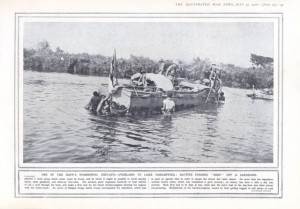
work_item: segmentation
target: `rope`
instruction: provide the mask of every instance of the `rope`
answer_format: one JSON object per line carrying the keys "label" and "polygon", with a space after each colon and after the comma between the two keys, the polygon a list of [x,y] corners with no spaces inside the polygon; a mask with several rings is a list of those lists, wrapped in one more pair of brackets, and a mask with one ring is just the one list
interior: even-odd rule
{"label": "rope", "polygon": [[[212,89],[213,89],[215,83],[215,80],[213,80],[214,82],[213,83],[211,83],[211,87],[209,92],[206,101],[205,101],[204,108],[205,107],[208,100]],[[212,81],[212,80],[211,80]]]}
{"label": "rope", "polygon": [[228,90],[223,88],[223,91],[227,91],[226,92],[236,96],[242,97],[242,95],[234,93]]}

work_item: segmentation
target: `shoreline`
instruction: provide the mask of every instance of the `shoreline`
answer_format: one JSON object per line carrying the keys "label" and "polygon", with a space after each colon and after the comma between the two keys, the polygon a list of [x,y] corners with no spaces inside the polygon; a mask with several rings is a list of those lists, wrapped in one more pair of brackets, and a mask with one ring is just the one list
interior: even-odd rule
{"label": "shoreline", "polygon": [[[51,71],[47,72],[43,71],[27,70],[23,70],[24,72],[28,72],[45,73],[51,73],[64,74],[80,76],[85,77],[95,77],[104,78],[108,78],[108,74],[107,76],[93,75],[77,74],[74,73],[74,74],[69,73],[65,72]],[[250,90],[252,90],[252,88],[246,88],[238,87],[228,86],[223,84],[223,88],[224,87],[235,89]],[[126,80],[130,80],[130,78],[117,78],[119,79]],[[255,88],[255,90],[262,90],[266,88],[264,88]],[[191,82],[191,83],[196,84],[196,83],[189,81],[191,80],[187,79],[186,80]],[[268,89],[270,89],[269,87]]]}

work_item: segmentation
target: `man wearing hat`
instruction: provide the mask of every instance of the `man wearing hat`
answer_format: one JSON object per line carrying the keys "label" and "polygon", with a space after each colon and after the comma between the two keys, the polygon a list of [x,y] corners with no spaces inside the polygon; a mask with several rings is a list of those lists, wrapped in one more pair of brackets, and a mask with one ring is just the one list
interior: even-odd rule
{"label": "man wearing hat", "polygon": [[209,78],[210,82],[210,86],[213,87],[216,79],[216,74],[217,76],[216,71],[216,64],[212,64],[211,68],[210,69],[210,74]]}
{"label": "man wearing hat", "polygon": [[159,68],[158,74],[163,74],[164,72],[164,66],[165,64],[163,59],[160,59],[159,62],[160,63]]}

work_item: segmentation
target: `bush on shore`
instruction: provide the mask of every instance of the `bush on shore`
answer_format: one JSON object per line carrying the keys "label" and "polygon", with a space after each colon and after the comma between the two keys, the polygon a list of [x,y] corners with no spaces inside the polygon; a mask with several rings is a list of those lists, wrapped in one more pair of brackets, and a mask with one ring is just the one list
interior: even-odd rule
{"label": "bush on shore", "polygon": [[[99,76],[108,76],[110,68],[111,57],[108,57],[100,55],[90,55],[86,53],[76,54],[72,54],[65,52],[58,47],[55,51],[52,50],[48,41],[43,41],[38,44],[37,49],[28,49],[24,48],[24,70],[29,70],[43,72],[59,72]],[[251,53],[250,60],[253,64],[253,67],[249,68],[244,68],[238,67],[232,64],[220,64],[219,68],[222,72],[222,81],[224,86],[243,88],[252,88],[253,84],[257,88],[273,88],[273,59],[268,57],[259,56]],[[153,60],[147,57],[130,55],[130,59],[118,58],[118,71],[117,76],[120,78],[130,78],[135,73],[142,69],[149,73],[157,73],[159,68],[159,62]],[[192,80],[202,80],[204,77],[204,72],[210,68],[212,63],[207,59],[201,59],[197,57],[190,62],[178,61],[178,71],[177,69],[178,76]],[[166,68],[174,63],[170,60],[164,60]]]}

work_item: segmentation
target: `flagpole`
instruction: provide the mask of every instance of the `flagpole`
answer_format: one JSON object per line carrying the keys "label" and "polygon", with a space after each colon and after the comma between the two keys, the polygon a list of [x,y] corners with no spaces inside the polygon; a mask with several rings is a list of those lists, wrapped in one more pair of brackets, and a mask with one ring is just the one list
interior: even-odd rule
{"label": "flagpole", "polygon": [[116,84],[118,84],[118,80],[116,74],[117,76],[117,71],[116,73],[117,69],[117,62],[116,53],[116,49],[114,49],[114,73],[115,71],[114,75],[116,80]]}

